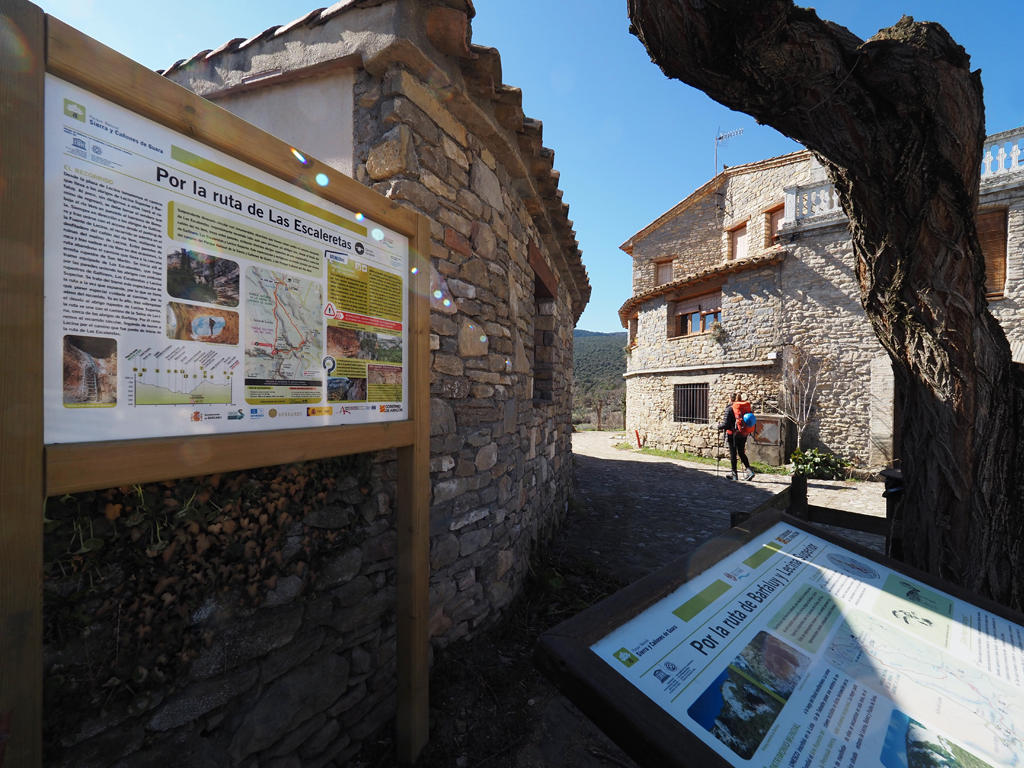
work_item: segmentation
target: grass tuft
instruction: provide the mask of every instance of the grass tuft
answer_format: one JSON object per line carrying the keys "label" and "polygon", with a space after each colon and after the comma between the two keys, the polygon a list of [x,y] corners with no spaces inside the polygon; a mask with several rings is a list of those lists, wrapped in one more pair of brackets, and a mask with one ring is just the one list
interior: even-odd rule
{"label": "grass tuft", "polygon": [[[629,443],[619,443],[614,446],[620,450],[630,450],[644,454],[677,460],[681,460],[713,466],[722,461],[728,462],[728,456],[723,456],[720,460],[713,457],[704,456],[687,452],[649,448],[636,449]],[[789,470],[783,466],[770,465],[759,462],[750,462],[756,472],[764,474],[774,474],[785,475],[789,474]]]}

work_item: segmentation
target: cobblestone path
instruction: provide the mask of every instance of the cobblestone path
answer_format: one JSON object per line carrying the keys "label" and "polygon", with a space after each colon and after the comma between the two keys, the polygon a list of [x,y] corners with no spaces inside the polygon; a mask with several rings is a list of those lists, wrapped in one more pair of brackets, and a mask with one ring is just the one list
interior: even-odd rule
{"label": "cobblestone path", "polygon": [[[750,482],[725,480],[730,464],[726,456],[718,467],[648,455],[614,447],[624,438],[608,432],[582,432],[573,434],[576,487],[576,510],[563,529],[561,546],[587,559],[596,558],[619,570],[627,581],[635,580],[685,554],[707,538],[729,528],[730,512],[752,510],[789,486],[790,476],[759,474]],[[885,517],[882,483],[861,481],[808,481],[809,504]],[[864,545],[881,550],[885,545],[882,537],[832,529]]]}

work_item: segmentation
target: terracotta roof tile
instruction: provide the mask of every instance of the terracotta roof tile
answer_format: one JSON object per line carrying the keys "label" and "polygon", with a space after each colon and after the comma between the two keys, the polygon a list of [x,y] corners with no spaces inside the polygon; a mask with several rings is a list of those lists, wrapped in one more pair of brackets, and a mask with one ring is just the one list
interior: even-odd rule
{"label": "terracotta roof tile", "polygon": [[770,265],[781,262],[787,252],[780,249],[757,256],[735,261],[728,261],[695,270],[681,277],[629,298],[618,311],[622,327],[628,327],[628,321],[633,311],[651,299],[668,294],[694,283],[713,278]]}

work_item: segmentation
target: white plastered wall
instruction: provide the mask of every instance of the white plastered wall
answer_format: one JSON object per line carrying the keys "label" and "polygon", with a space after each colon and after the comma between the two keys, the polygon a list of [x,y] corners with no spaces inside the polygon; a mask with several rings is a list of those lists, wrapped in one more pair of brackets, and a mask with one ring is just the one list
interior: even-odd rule
{"label": "white plastered wall", "polygon": [[324,76],[304,79],[227,95],[216,100],[219,105],[251,123],[289,143],[292,147],[329,165],[336,170],[349,176],[353,175],[353,96],[354,74],[353,70],[340,70]]}

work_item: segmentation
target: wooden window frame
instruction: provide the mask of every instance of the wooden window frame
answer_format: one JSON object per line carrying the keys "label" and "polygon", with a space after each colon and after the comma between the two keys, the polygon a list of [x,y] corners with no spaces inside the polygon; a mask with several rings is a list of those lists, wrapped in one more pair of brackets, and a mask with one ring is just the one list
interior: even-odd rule
{"label": "wooden window frame", "polygon": [[[721,290],[702,294],[681,300],[670,302],[668,312],[668,338],[682,338],[705,334],[709,332],[714,322],[721,322]],[[698,328],[694,330],[692,321],[696,315]],[[684,318],[686,323],[684,328]]]}
{"label": "wooden window frame", "polygon": [[780,222],[784,219],[785,213],[785,204],[782,202],[769,208],[764,211],[764,220],[765,230],[764,247],[771,247],[777,243],[779,238],[776,230],[772,225],[772,220],[777,215],[781,213]]}
{"label": "wooden window frame", "polygon": [[[655,271],[655,285],[658,286],[666,284],[672,281],[673,263],[672,259],[663,260],[654,261]],[[668,266],[668,280],[661,280],[660,275],[661,269]]]}
{"label": "wooden window frame", "polygon": [[977,212],[976,229],[984,260],[987,299],[1002,299],[1005,295],[1007,272],[1007,208],[993,208]]}
{"label": "wooden window frame", "polygon": [[[748,226],[750,220],[746,220],[741,223],[735,225],[727,230],[727,261],[736,261],[745,258],[750,252],[750,242],[749,238],[750,234]],[[739,259],[736,254],[736,238],[741,231],[744,232],[745,240],[745,252]]]}

